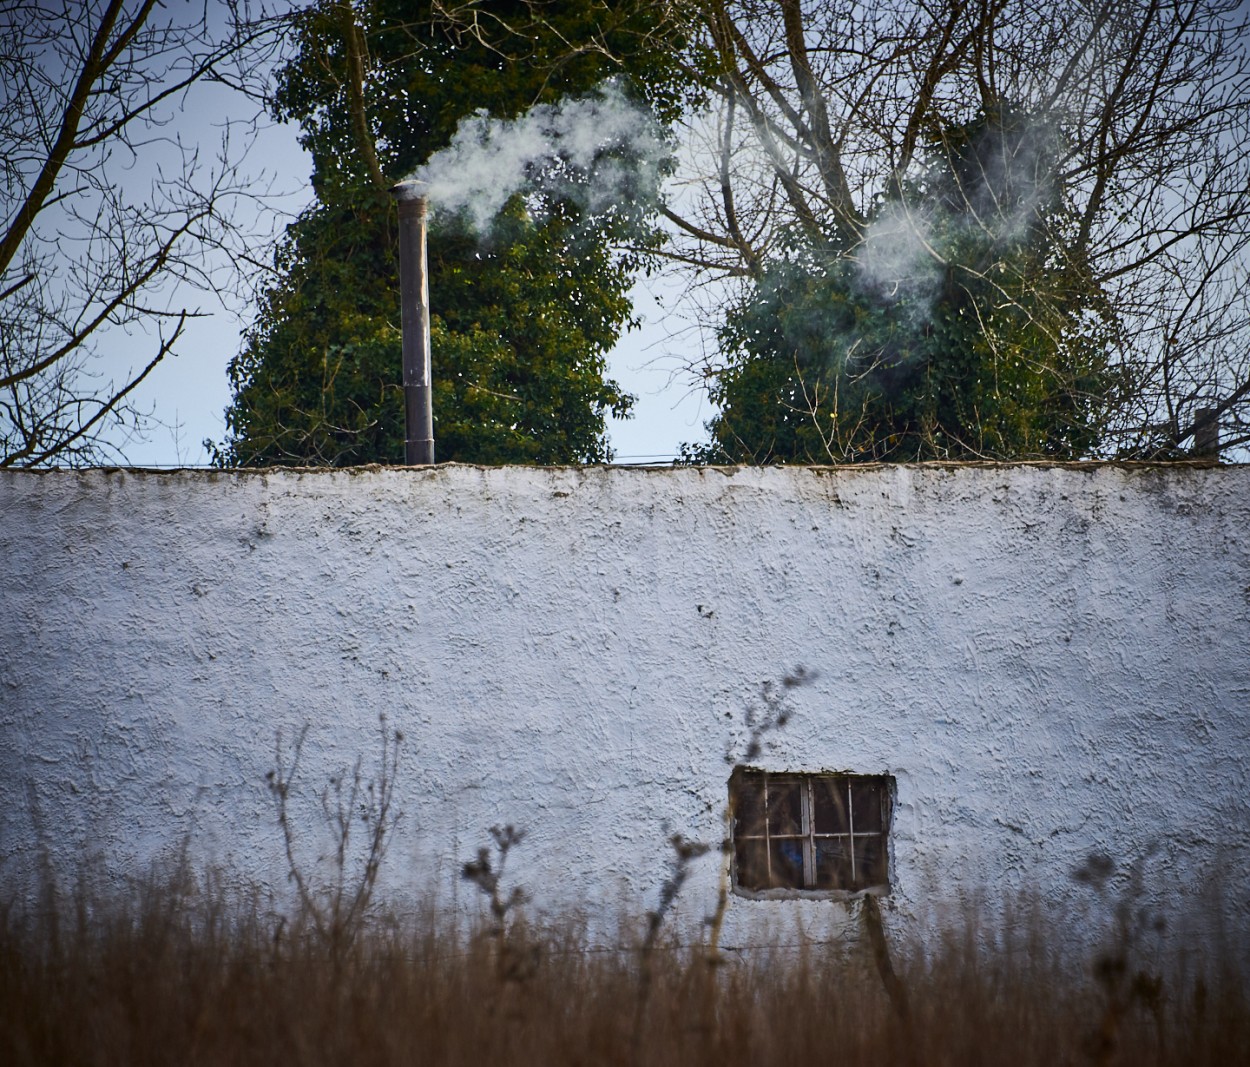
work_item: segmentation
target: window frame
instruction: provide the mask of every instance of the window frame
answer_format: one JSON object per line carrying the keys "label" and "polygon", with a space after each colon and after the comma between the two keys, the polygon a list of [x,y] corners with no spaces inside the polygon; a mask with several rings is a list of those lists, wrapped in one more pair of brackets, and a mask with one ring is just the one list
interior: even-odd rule
{"label": "window frame", "polygon": [[[860,774],[844,771],[779,771],[740,766],[734,769],[729,781],[730,838],[729,847],[732,892],[737,896],[756,900],[787,899],[851,900],[869,896],[885,896],[891,894],[893,865],[891,833],[897,786],[893,776]],[[875,839],[880,842],[883,871],[882,880],[859,888],[821,888],[816,886],[816,841],[831,838],[847,839],[854,881],[855,841]],[[744,840],[763,841],[766,860],[771,865],[772,842],[777,839],[801,841],[803,850],[803,886],[775,886],[757,888],[741,885],[738,868],[738,843]],[[814,784],[830,780],[845,780],[847,792],[847,832],[816,833]],[[773,834],[768,806],[768,785],[770,780],[785,784],[799,783],[801,825],[798,834]],[[744,789],[755,788],[757,782],[760,789],[760,799],[764,816],[764,834],[741,834],[736,805]],[[854,825],[855,812],[853,785],[872,787],[881,806],[879,830],[856,831]]]}

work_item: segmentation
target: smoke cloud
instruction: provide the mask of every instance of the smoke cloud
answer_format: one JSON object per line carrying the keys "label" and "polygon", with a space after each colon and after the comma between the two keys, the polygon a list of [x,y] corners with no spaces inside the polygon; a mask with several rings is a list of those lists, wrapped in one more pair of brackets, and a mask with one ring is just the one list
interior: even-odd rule
{"label": "smoke cloud", "polygon": [[916,203],[886,202],[880,208],[854,254],[857,277],[867,290],[887,305],[907,301],[920,314],[938,298],[948,257],[966,255],[972,247],[989,256],[1029,237],[1055,198],[1053,164],[1059,144],[1051,123],[1009,114],[980,132],[976,140],[959,151],[952,150],[945,174],[931,184],[924,199]]}
{"label": "smoke cloud", "polygon": [[523,190],[573,200],[594,214],[618,205],[654,198],[669,150],[650,111],[627,97],[619,85],[609,81],[588,97],[535,107],[515,120],[495,120],[482,111],[462,121],[450,146],[432,156],[412,177],[426,183],[431,204],[446,211],[463,213],[479,231],[486,231],[510,197]]}
{"label": "smoke cloud", "polygon": [[856,255],[856,269],[860,282],[884,302],[891,303],[935,292],[941,272],[941,264],[932,246],[932,227],[928,214],[900,203],[887,203],[869,226]]}

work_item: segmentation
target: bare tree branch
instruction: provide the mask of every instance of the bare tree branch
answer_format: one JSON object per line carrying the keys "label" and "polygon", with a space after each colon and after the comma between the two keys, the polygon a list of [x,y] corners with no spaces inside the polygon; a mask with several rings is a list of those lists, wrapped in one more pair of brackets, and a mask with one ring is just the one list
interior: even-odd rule
{"label": "bare tree branch", "polygon": [[[237,222],[237,208],[265,195],[239,168],[247,146],[224,124],[219,156],[210,163],[165,129],[196,84],[217,80],[261,97],[268,58],[280,41],[283,17],[259,11],[252,21],[243,20],[234,0],[187,19],[154,0],[89,0],[61,5],[9,4],[0,9],[0,355],[0,466],[92,462],[117,452],[105,435],[106,427],[142,423],[135,390],[175,348],[195,310],[172,307],[172,287],[187,282],[218,295],[237,284],[233,264],[257,261]],[[101,338],[145,330],[157,326],[156,352],[141,363],[121,367],[118,355],[106,356]],[[176,322],[171,332],[159,328],[166,319]]]}
{"label": "bare tree branch", "polygon": [[357,145],[364,159],[372,182],[380,192],[385,192],[394,183],[384,175],[377,154],[373,137],[369,129],[365,106],[364,91],[365,70],[367,65],[365,34],[358,23],[351,0],[342,0],[339,6],[342,30],[348,63],[348,76],[346,88]]}

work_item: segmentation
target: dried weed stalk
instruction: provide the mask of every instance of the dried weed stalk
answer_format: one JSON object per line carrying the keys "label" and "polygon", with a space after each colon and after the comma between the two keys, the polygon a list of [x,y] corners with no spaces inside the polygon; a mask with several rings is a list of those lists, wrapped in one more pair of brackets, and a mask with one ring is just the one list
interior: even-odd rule
{"label": "dried weed stalk", "polygon": [[[793,690],[812,683],[819,677],[819,673],[799,664],[782,677],[779,684],[769,680],[760,683],[758,702],[747,703],[744,719],[747,730],[746,742],[740,753],[735,751],[735,741],[731,738],[724,760],[734,768],[744,766],[762,754],[768,734],[785,727],[794,713],[789,699]],[[721,864],[715,909],[706,921],[709,929],[708,960],[713,967],[721,962],[719,947],[731,889],[733,851],[732,836],[735,814],[731,794],[723,811],[723,834],[720,848]]]}
{"label": "dried weed stalk", "polygon": [[501,884],[510,850],[524,841],[525,831],[509,824],[489,828],[494,844],[494,858],[489,847],[480,847],[476,858],[463,864],[462,877],[473,884],[488,901],[491,919],[487,933],[493,945],[497,977],[503,982],[521,982],[531,978],[537,968],[540,956],[537,946],[530,943],[518,918],[521,908],[528,898],[523,888],[515,886],[508,892],[502,891]]}
{"label": "dried weed stalk", "polygon": [[[1161,973],[1146,966],[1142,959],[1146,940],[1153,934],[1161,934],[1165,927],[1164,917],[1144,907],[1143,867],[1152,854],[1153,849],[1128,868],[1126,884],[1113,904],[1114,925],[1111,940],[1093,959],[1092,974],[1101,999],[1100,1022],[1086,1040],[1086,1050],[1092,1063],[1105,1067],[1115,1060],[1119,1049],[1121,1032],[1130,1013],[1137,1007],[1144,1008],[1152,1019],[1159,1047],[1163,1047],[1165,992]],[[1090,886],[1104,899],[1116,871],[1115,861],[1103,853],[1091,853],[1072,874],[1073,880]]]}
{"label": "dried weed stalk", "polygon": [[288,763],[280,730],[275,743],[275,768],[266,774],[266,782],[274,803],[285,849],[289,877],[298,890],[302,918],[311,924],[319,940],[329,951],[336,973],[361,932],[390,838],[401,816],[393,807],[394,791],[399,771],[400,750],[405,738],[401,730],[389,730],[384,713],[379,718],[379,756],[375,776],[365,779],[359,756],[350,773],[333,775],[318,795],[319,809],[330,841],[329,851],[317,857],[318,864],[329,858],[332,873],[327,884],[318,884],[299,859],[290,801],[309,728],[306,724],[295,738]]}

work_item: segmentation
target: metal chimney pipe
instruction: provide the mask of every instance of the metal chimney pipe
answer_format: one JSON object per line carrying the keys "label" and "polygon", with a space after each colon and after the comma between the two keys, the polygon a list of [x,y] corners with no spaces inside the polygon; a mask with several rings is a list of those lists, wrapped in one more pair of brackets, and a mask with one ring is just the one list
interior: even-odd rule
{"label": "metal chimney pipe", "polygon": [[1200,456],[1212,456],[1218,459],[1220,450],[1220,429],[1216,409],[1211,407],[1202,407],[1195,410],[1193,437],[1193,452]]}
{"label": "metal chimney pipe", "polygon": [[398,203],[401,298],[403,384],[405,400],[405,464],[410,465],[431,465],[435,462],[432,409],[432,380],[426,239],[428,206],[425,183],[409,179],[392,186],[390,192]]}

